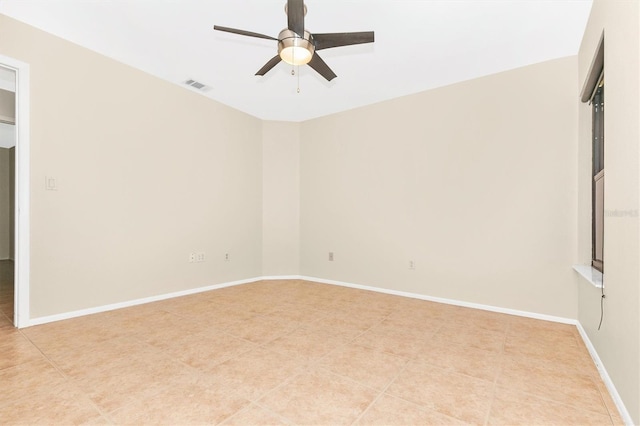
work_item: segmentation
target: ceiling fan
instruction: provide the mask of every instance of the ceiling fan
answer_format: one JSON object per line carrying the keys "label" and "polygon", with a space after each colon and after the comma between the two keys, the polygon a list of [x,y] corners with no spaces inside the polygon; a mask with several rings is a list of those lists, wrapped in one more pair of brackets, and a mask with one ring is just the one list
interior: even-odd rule
{"label": "ceiling fan", "polygon": [[318,54],[317,51],[330,48],[374,42],[374,31],[342,33],[310,33],[304,26],[304,20],[307,10],[304,0],[288,0],[284,10],[288,17],[288,26],[280,32],[277,38],[266,35],[248,31],[214,25],[214,30],[277,41],[278,45],[278,54],[266,63],[255,75],[263,76],[281,61],[294,65],[302,65],[307,64],[327,80],[331,81],[336,75]]}

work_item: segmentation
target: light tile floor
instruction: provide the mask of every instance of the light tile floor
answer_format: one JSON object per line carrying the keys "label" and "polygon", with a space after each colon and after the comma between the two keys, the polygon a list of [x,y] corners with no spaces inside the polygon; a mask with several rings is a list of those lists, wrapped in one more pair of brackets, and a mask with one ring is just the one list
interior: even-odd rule
{"label": "light tile floor", "polygon": [[0,424],[213,424],[236,425],[270,424],[365,425],[483,424],[594,425],[623,424],[575,327],[571,326],[297,280],[260,282],[18,330],[10,324],[12,292],[4,279],[0,287],[0,389]]}

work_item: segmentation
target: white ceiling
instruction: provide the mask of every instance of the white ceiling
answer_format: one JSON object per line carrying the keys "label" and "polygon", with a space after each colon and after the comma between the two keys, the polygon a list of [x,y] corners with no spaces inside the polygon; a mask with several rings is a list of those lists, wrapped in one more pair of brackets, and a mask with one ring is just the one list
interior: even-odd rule
{"label": "white ceiling", "polygon": [[312,33],[375,31],[376,43],[322,50],[321,56],[339,77],[329,83],[307,66],[301,67],[298,76],[291,76],[291,66],[281,63],[263,77],[253,76],[277,51],[277,42],[214,31],[213,24],[257,32],[276,37],[287,22],[282,0],[4,0],[0,4],[0,12],[176,84],[192,78],[212,87],[204,95],[257,117],[268,120],[300,121],[543,61],[577,54],[593,0],[306,0],[308,11],[304,26]]}

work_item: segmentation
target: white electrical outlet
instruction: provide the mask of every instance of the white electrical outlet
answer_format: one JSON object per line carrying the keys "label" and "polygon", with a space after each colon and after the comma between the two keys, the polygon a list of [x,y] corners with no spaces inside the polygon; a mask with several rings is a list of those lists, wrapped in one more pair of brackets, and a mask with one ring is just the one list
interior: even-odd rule
{"label": "white electrical outlet", "polygon": [[205,253],[203,252],[201,252],[196,254],[196,262],[204,262],[205,260]]}
{"label": "white electrical outlet", "polygon": [[328,260],[330,261],[334,261],[334,254],[333,252],[329,252],[328,255]]}
{"label": "white electrical outlet", "polygon": [[230,261],[230,255],[229,253],[225,253],[225,256],[224,260],[226,261]]}
{"label": "white electrical outlet", "polygon": [[409,268],[410,270],[414,270],[415,268],[415,262],[412,260],[410,260],[409,263]]}

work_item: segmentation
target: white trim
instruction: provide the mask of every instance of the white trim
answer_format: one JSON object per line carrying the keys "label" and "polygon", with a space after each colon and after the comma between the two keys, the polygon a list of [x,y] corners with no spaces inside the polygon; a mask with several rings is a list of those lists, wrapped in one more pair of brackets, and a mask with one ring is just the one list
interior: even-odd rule
{"label": "white trim", "polygon": [[574,325],[578,324],[577,320],[568,318],[506,308],[430,296],[351,283],[314,277],[298,275],[284,275],[280,276],[263,276],[191,289],[154,296],[127,301],[69,312],[36,318],[29,321],[25,326],[31,326],[103,312],[174,298],[208,291],[238,285],[262,281],[296,279],[365,290],[440,303],[524,317]]}
{"label": "white trim", "polygon": [[576,325],[578,320],[536,313],[468,302],[430,296],[351,283],[314,277],[298,275],[283,275],[281,276],[263,276],[229,282],[142,298],[84,309],[31,319],[22,326],[24,327],[38,325],[98,313],[184,296],[233,286],[262,281],[295,279],[359,289],[417,299],[464,307],[537,319],[560,323]]}
{"label": "white trim", "polygon": [[14,305],[14,325],[19,328],[27,326],[29,321],[30,313],[30,214],[30,126],[29,118],[30,106],[30,94],[29,90],[30,74],[29,65],[25,63],[6,56],[0,55],[0,65],[12,69],[16,72],[16,125],[15,194],[16,198],[15,207],[15,245],[14,249],[15,265],[15,272],[14,283],[15,288]]}
{"label": "white trim", "polygon": [[571,267],[581,275],[584,279],[597,288],[603,288],[603,273],[589,265],[576,264]]}
{"label": "white trim", "polygon": [[450,299],[442,298],[407,292],[387,289],[338,281],[318,278],[314,277],[302,276],[301,279],[311,281],[359,289],[423,300],[431,301],[446,304],[471,308],[488,311],[513,315],[554,322],[573,325],[577,324],[577,320],[568,318],[512,309]]}
{"label": "white trim", "polygon": [[578,331],[590,354],[599,372],[601,377],[607,388],[612,398],[626,425],[632,425],[634,424],[630,414],[625,405],[608,373],[595,348],[581,324],[578,321],[577,326]]}
{"label": "white trim", "polygon": [[106,305],[47,316],[35,318],[30,321],[28,326],[33,326],[68,319],[74,318],[97,313],[105,312],[128,307],[184,296],[238,285],[261,281],[262,277],[240,280],[218,284],[186,290],[159,295]]}
{"label": "white trim", "polygon": [[301,276],[299,275],[284,275],[280,276],[265,276],[261,277],[261,280],[298,280],[305,279]]}

